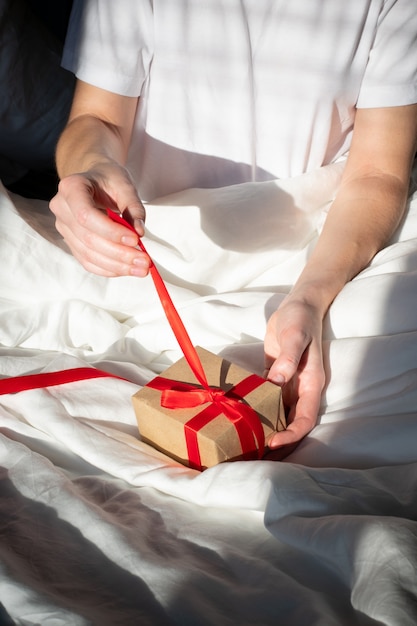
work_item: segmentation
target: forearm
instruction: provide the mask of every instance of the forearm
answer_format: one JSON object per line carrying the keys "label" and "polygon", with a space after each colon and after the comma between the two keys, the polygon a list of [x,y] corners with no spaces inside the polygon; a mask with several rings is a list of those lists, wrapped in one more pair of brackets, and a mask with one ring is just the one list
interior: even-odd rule
{"label": "forearm", "polygon": [[344,182],[330,210],[321,235],[309,261],[292,291],[292,295],[301,299],[318,308],[324,315],[333,300],[346,283],[359,273],[372,259],[377,252],[385,245],[397,227],[405,209],[408,187],[404,182],[386,174],[372,173]]}
{"label": "forearm", "polygon": [[417,104],[408,106],[374,109],[359,109],[356,114],[354,131],[349,155],[339,191],[330,211],[315,250],[295,286],[292,294],[318,309],[323,316],[333,300],[346,283],[359,273],[387,242],[398,225],[406,205],[411,169],[417,146]]}

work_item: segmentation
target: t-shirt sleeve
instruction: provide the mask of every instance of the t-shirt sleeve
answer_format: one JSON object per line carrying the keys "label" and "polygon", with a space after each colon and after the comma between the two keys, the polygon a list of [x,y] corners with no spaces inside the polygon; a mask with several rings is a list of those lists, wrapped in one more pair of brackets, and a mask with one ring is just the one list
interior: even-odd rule
{"label": "t-shirt sleeve", "polygon": [[387,0],[379,17],[379,21],[374,43],[370,53],[367,67],[362,84],[357,104],[358,108],[365,108],[408,105],[417,102],[417,4],[416,0]]}
{"label": "t-shirt sleeve", "polygon": [[148,74],[153,52],[153,21],[152,0],[123,0],[119,2],[110,2],[106,0],[75,0],[73,7],[62,59],[62,66],[74,73],[80,80],[109,91],[123,95],[135,97],[140,95]]}

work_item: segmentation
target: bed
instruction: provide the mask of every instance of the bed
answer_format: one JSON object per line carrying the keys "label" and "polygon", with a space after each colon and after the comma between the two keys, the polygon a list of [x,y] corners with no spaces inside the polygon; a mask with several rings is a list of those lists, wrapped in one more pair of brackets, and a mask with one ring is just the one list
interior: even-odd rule
{"label": "bed", "polygon": [[[287,458],[224,463],[200,472],[174,461],[141,440],[130,398],[139,388],[183,355],[166,319],[151,279],[106,279],[87,273],[70,254],[56,230],[45,200],[25,198],[0,187],[0,375],[2,379],[82,367],[97,368],[114,375],[0,395],[0,581],[1,623],[23,625],[180,625],[411,626],[417,622],[417,193],[413,185],[406,217],[387,247],[338,295],[326,319],[324,337],[325,360],[328,376],[317,426]],[[268,315],[289,290],[314,245],[341,177],[343,162],[293,179],[240,185],[219,189],[192,189],[157,200],[147,207],[147,232],[144,241],[163,278],[194,344],[200,345],[258,374],[263,368],[262,340]]]}

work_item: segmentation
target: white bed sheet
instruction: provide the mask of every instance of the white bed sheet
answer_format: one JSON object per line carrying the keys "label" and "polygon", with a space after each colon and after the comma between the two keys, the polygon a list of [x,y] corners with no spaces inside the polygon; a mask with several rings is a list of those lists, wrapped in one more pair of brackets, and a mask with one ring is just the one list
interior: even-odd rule
{"label": "white bed sheet", "polygon": [[[407,216],[392,241],[357,278],[344,289],[332,306],[325,325],[325,358],[329,376],[317,427],[284,462],[269,460],[223,464],[200,473],[183,467],[140,441],[130,397],[139,387],[182,355],[164,315],[151,279],[104,279],[86,273],[68,252],[54,228],[46,203],[10,195],[0,190],[0,376],[4,377],[92,365],[128,379],[95,379],[0,397],[0,602],[16,625],[134,624],[347,626],[375,624],[405,626],[417,624],[417,194],[412,195]],[[295,179],[212,190],[187,190],[148,206],[146,246],[159,268],[193,341],[260,374],[263,364],[262,341],[267,315],[291,287],[314,244],[339,181],[343,163]]]}

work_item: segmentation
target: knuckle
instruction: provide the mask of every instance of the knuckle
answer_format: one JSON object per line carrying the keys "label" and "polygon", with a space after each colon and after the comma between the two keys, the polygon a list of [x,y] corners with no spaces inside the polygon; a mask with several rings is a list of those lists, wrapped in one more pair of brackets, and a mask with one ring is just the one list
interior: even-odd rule
{"label": "knuckle", "polygon": [[[76,220],[76,221],[80,226],[85,227],[89,219],[90,209],[81,205],[74,210],[74,216]],[[93,233],[86,233],[85,237],[86,241],[88,241]]]}
{"label": "knuckle", "polygon": [[[87,250],[86,251],[87,254],[91,253],[91,251],[95,250],[96,246],[97,237],[93,231],[88,230],[84,230],[80,236],[83,243]],[[87,218],[81,210],[78,214],[78,211],[76,217],[78,223],[83,226],[87,222]]]}
{"label": "knuckle", "polygon": [[283,367],[291,372],[295,371],[297,369],[300,362],[300,358],[298,355],[292,354],[286,354],[282,361],[282,367]]}
{"label": "knuckle", "polygon": [[75,174],[71,174],[71,175],[65,177],[60,180],[58,184],[58,194],[62,194],[62,195],[66,196],[68,192],[73,186],[75,182],[79,180],[79,175]]}
{"label": "knuckle", "polygon": [[49,203],[49,207],[51,211],[55,214],[58,202],[57,197],[58,196],[54,196],[50,201]]}
{"label": "knuckle", "polygon": [[282,339],[286,341],[287,340],[297,344],[301,346],[306,347],[311,340],[310,335],[304,327],[295,324],[291,324],[282,329],[281,334]]}

